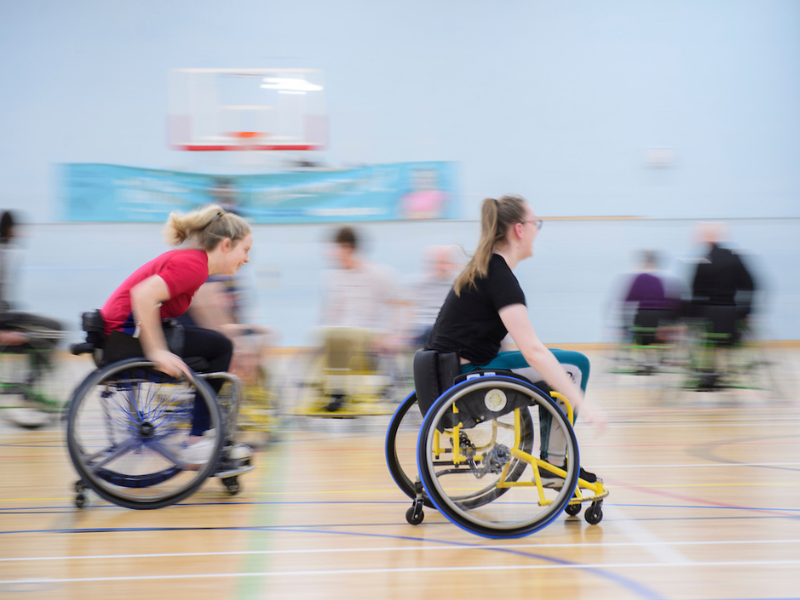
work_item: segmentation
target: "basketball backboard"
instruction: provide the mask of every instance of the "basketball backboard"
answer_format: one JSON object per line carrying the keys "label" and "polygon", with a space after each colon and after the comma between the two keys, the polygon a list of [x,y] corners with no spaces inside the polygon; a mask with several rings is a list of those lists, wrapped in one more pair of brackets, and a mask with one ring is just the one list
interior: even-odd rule
{"label": "basketball backboard", "polygon": [[176,149],[191,151],[223,151],[236,150],[259,151],[294,151],[323,149],[327,139],[327,119],[325,105],[325,90],[321,71],[312,69],[275,68],[271,69],[173,69],[170,74],[170,109],[167,127],[169,145]]}

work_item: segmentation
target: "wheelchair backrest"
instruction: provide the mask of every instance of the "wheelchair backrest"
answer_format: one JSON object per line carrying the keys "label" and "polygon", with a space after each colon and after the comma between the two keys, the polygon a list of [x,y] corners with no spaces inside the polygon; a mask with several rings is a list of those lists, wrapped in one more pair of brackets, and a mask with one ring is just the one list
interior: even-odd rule
{"label": "wheelchair backrest", "polygon": [[86,333],[87,342],[91,344],[96,348],[102,349],[105,344],[105,325],[104,320],[99,310],[82,313],[82,328]]}
{"label": "wheelchair backrest", "polygon": [[[509,370],[499,369],[481,369],[466,373],[461,373],[461,366],[457,355],[453,353],[439,353],[434,351],[420,350],[414,356],[414,376],[417,399],[420,410],[424,416],[439,397],[451,387],[462,382],[487,376],[502,376],[512,378],[534,386],[545,395],[549,395],[552,389],[543,381],[533,382],[520,374]],[[470,427],[489,418],[494,418],[530,403],[527,395],[516,392],[503,393],[503,406],[491,406],[491,402],[487,403],[487,394],[491,395],[492,389],[487,389],[468,394],[458,401],[461,422]]]}
{"label": "wheelchair backrest", "polygon": [[424,416],[439,396],[453,385],[455,379],[460,373],[460,361],[457,353],[441,353],[429,350],[419,350],[415,355],[413,363],[414,380],[418,404],[423,415]]}

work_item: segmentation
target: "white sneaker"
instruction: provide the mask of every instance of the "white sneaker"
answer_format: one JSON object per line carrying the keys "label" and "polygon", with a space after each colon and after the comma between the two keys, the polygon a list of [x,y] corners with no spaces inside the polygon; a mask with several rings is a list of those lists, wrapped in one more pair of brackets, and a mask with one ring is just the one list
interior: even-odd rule
{"label": "white sneaker", "polygon": [[226,458],[230,460],[241,460],[250,459],[253,454],[253,449],[245,444],[239,443],[235,443],[226,448]]}
{"label": "white sneaker", "polygon": [[208,463],[211,458],[215,443],[215,439],[208,437],[204,437],[193,444],[188,445],[181,450],[179,454],[180,460],[187,465],[188,468],[199,468]]}

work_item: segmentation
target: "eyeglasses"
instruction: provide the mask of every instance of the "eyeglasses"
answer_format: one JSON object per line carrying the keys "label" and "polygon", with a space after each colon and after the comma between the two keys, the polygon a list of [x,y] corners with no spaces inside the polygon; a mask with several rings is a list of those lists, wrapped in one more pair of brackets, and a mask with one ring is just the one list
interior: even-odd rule
{"label": "eyeglasses", "polygon": [[543,220],[538,218],[530,221],[522,221],[519,223],[524,224],[529,223],[533,223],[537,229],[537,230],[541,230],[543,226]]}

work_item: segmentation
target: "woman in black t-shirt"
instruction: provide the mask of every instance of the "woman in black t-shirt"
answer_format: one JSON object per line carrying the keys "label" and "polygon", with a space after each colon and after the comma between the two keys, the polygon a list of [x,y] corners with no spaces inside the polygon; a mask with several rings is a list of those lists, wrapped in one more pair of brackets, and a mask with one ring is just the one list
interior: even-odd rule
{"label": "woman in black t-shirt", "polygon": [[[603,415],[586,404],[584,394],[589,374],[589,362],[586,356],[578,352],[547,349],[537,337],[529,319],[524,294],[513,271],[519,262],[533,255],[533,244],[542,224],[524,199],[517,196],[504,196],[497,200],[490,198],[484,200],[481,209],[481,237],[475,253],[447,296],[426,345],[426,349],[442,352],[456,352],[461,359],[462,373],[481,368],[509,369],[535,382],[543,380],[552,388],[568,398],[577,414],[579,410],[587,421],[602,424]],[[542,431],[542,458],[560,467],[565,463],[565,435],[555,426]],[[520,351],[500,352],[501,341],[509,332]],[[555,480],[547,484],[557,488],[559,482]],[[594,477],[585,471],[582,476]]]}

